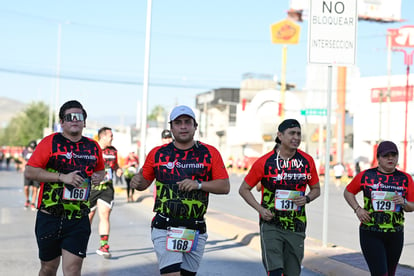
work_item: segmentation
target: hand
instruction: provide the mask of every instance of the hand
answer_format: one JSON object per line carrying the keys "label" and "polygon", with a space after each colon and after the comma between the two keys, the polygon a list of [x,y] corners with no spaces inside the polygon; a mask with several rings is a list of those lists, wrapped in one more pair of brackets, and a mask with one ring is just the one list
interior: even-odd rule
{"label": "hand", "polygon": [[100,173],[94,172],[91,177],[91,184],[95,186],[99,185],[103,180],[105,175],[104,171],[103,171]]}
{"label": "hand", "polygon": [[292,200],[298,207],[303,206],[306,204],[306,196],[298,196],[296,197]]}
{"label": "hand", "polygon": [[63,183],[71,185],[75,187],[79,187],[83,184],[84,180],[84,178],[78,173],[81,171],[73,171],[73,172],[66,174],[62,174],[60,175],[60,179]]}
{"label": "hand", "polygon": [[197,190],[198,188],[198,183],[194,180],[189,179],[185,179],[181,181],[178,181],[177,183],[179,186],[179,190],[188,192],[193,190]]}
{"label": "hand", "polygon": [[259,213],[262,219],[264,219],[266,221],[270,221],[272,220],[274,216],[272,212],[269,210],[262,207],[260,207]]}
{"label": "hand", "polygon": [[403,197],[396,192],[396,194],[394,195],[392,199],[395,204],[404,205],[405,203],[404,197]]}
{"label": "hand", "polygon": [[369,222],[371,220],[370,213],[368,211],[361,207],[358,207],[355,212],[359,220],[363,223]]}
{"label": "hand", "polygon": [[145,180],[143,176],[143,168],[141,168],[136,175],[132,178],[130,183],[130,187],[134,189],[141,190],[139,191],[146,189],[142,186],[145,184],[144,181]]}

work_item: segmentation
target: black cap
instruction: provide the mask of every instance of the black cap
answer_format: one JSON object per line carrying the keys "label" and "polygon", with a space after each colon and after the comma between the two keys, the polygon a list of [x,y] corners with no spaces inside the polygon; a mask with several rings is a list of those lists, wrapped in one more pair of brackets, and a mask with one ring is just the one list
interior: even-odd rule
{"label": "black cap", "polygon": [[172,138],[172,135],[170,130],[166,129],[164,129],[161,134],[161,137],[164,139],[168,138]]}
{"label": "black cap", "polygon": [[[295,119],[285,119],[280,125],[279,123],[278,130],[280,132],[282,132],[289,128],[292,128],[297,127],[301,128],[300,123]],[[276,136],[275,142],[279,144],[281,143],[280,139]]]}
{"label": "black cap", "polygon": [[33,140],[34,141],[30,141],[27,147],[34,149],[36,148],[37,144],[37,142]]}
{"label": "black cap", "polygon": [[380,143],[377,149],[377,155],[380,156],[384,156],[388,154],[389,153],[394,153],[398,154],[399,153],[396,144],[391,141],[384,141]]}

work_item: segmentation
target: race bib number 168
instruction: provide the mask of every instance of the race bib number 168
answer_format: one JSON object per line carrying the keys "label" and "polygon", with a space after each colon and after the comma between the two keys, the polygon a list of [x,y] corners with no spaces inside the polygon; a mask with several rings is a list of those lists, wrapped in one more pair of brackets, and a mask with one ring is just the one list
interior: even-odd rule
{"label": "race bib number 168", "polygon": [[199,231],[190,229],[170,227],[167,231],[167,241],[166,248],[168,251],[183,252],[187,253],[191,251],[196,248],[198,239]]}

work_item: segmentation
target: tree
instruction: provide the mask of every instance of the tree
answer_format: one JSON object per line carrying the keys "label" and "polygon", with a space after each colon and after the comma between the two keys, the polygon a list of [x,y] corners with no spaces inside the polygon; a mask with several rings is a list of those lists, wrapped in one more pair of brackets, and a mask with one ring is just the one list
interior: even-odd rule
{"label": "tree", "polygon": [[9,123],[5,128],[1,130],[0,137],[0,145],[19,146],[26,146],[29,142],[33,140],[37,140],[43,138],[43,129],[48,126],[49,107],[43,102],[32,102],[20,113],[13,117]]}
{"label": "tree", "polygon": [[151,112],[148,116],[148,120],[151,121],[165,121],[166,111],[164,107],[160,105],[156,105],[152,110]]}

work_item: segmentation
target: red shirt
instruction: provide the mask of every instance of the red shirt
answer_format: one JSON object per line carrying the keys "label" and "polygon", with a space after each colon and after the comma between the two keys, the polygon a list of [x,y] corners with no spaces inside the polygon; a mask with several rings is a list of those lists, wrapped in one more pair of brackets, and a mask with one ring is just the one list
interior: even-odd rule
{"label": "red shirt", "polygon": [[205,181],[209,181],[217,179],[228,179],[228,174],[220,154],[217,149],[209,145],[197,141],[194,146],[186,150],[177,149],[172,143],[156,147],[150,151],[145,161],[143,168],[143,175],[145,179],[151,181],[155,179],[157,193],[154,208],[154,212],[161,213],[168,216],[178,218],[191,218],[202,219],[207,210],[209,193],[201,190],[194,190],[189,192],[179,191],[177,182],[186,179]]}
{"label": "red shirt", "polygon": [[[100,171],[104,169],[104,163],[101,149],[97,142],[86,137],[82,137],[78,142],[73,142],[66,138],[60,133],[54,133],[44,138],[38,145],[28,161],[27,165],[38,168],[42,168],[51,172],[58,172],[66,174],[75,171],[79,171],[84,178],[88,178],[96,171]],[[65,217],[69,219],[87,216],[89,212],[89,201],[76,201],[63,199],[64,183],[42,182],[40,188],[38,199],[38,208],[46,210],[53,215]],[[90,193],[90,181],[89,188],[87,192]],[[69,184],[67,188],[73,188]]]}

